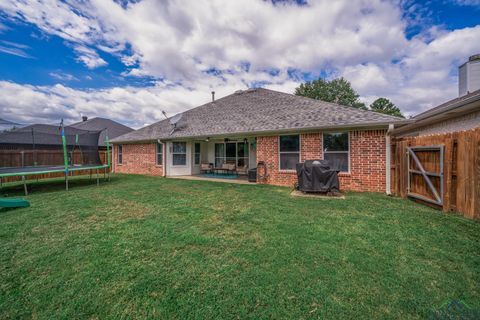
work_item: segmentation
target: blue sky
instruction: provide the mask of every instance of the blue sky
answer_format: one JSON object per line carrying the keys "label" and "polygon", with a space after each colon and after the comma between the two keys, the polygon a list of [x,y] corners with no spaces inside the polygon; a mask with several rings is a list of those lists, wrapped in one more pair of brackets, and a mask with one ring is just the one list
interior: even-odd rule
{"label": "blue sky", "polygon": [[247,0],[241,2],[195,1],[158,2],[153,0],[112,2],[95,0],[87,2],[60,1],[56,3],[37,1],[0,3],[0,117],[23,123],[42,122],[56,122],[60,118],[75,122],[81,115],[109,117],[137,128],[161,119],[161,110],[173,114],[207,102],[213,89],[219,97],[247,87],[261,86],[291,93],[302,81],[320,77],[332,78],[342,76],[350,80],[366,104],[381,96],[392,99],[408,116],[457,96],[456,67],[470,55],[480,52],[480,0],[439,1],[303,1],[299,2]]}

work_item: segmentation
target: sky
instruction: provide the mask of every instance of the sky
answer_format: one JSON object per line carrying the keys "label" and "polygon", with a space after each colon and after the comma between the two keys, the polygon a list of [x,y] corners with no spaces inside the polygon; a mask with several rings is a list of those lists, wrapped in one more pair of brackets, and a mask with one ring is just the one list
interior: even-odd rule
{"label": "sky", "polygon": [[467,60],[469,56],[480,52],[480,0],[448,0],[426,1],[400,0],[318,0],[278,1],[256,0],[175,0],[118,0],[64,1],[42,0],[0,0],[0,118],[22,123],[58,123],[63,118],[66,123],[79,121],[81,116],[110,118],[135,128],[163,119],[162,110],[171,115],[211,101],[211,91],[215,91],[217,99],[245,88],[260,87],[292,93],[300,83],[321,77],[327,79],[343,77],[350,81],[367,105],[379,97],[386,97],[396,104],[406,116],[413,115],[458,96],[458,66]]}

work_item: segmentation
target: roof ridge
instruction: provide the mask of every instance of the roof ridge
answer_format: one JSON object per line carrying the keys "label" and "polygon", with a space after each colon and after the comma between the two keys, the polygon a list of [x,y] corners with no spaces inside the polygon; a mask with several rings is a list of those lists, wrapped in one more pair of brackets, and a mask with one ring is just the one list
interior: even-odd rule
{"label": "roof ridge", "polygon": [[374,112],[376,111],[362,109],[355,107],[341,104],[327,101],[319,99],[316,99],[304,96],[300,96],[295,94],[279,91],[272,90],[267,88],[259,88],[257,89],[262,89],[268,91],[276,93],[279,93],[292,96],[295,97],[301,98],[312,101],[318,101],[334,106],[338,107],[342,107],[360,111],[363,112],[379,114],[386,116],[393,117],[399,119],[403,119],[403,118],[391,115],[386,114],[379,112]]}
{"label": "roof ridge", "polygon": [[214,101],[210,101],[179,113],[184,114],[179,130],[172,132],[168,119],[163,119],[132,132],[121,136],[112,141],[117,142],[152,141],[159,139],[167,139],[187,137],[206,137],[218,134],[248,133],[284,130],[302,130],[306,128],[325,128],[354,126],[358,127],[364,125],[369,128],[374,125],[385,126],[391,123],[399,123],[405,119],[398,117],[338,104],[259,87],[232,93]]}

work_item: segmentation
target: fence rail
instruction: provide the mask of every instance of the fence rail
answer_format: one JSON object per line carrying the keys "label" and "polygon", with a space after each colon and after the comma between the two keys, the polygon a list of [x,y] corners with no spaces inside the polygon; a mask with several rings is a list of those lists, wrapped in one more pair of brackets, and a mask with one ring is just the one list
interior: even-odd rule
{"label": "fence rail", "polygon": [[[444,198],[441,205],[430,204],[447,211],[457,211],[469,218],[480,219],[480,128],[472,130],[436,135],[395,139],[392,145],[392,193],[405,199],[409,192],[419,195],[428,199]],[[412,164],[412,159],[408,155],[408,148],[416,148],[416,154],[424,169],[424,173],[428,174],[428,179],[423,175],[416,161]],[[418,147],[441,147],[444,152],[439,152],[432,148],[420,148]],[[442,190],[438,198],[432,190]],[[429,180],[432,186],[428,184]]]}

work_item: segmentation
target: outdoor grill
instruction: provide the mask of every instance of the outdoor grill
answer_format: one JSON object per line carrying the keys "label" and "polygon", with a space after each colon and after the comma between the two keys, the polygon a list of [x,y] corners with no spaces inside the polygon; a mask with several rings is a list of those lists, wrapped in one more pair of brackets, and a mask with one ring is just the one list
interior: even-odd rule
{"label": "outdoor grill", "polygon": [[305,192],[309,192],[328,193],[330,192],[339,193],[339,187],[338,170],[331,168],[329,161],[325,160],[307,160],[303,163],[296,163],[296,170],[298,178],[298,190]]}

